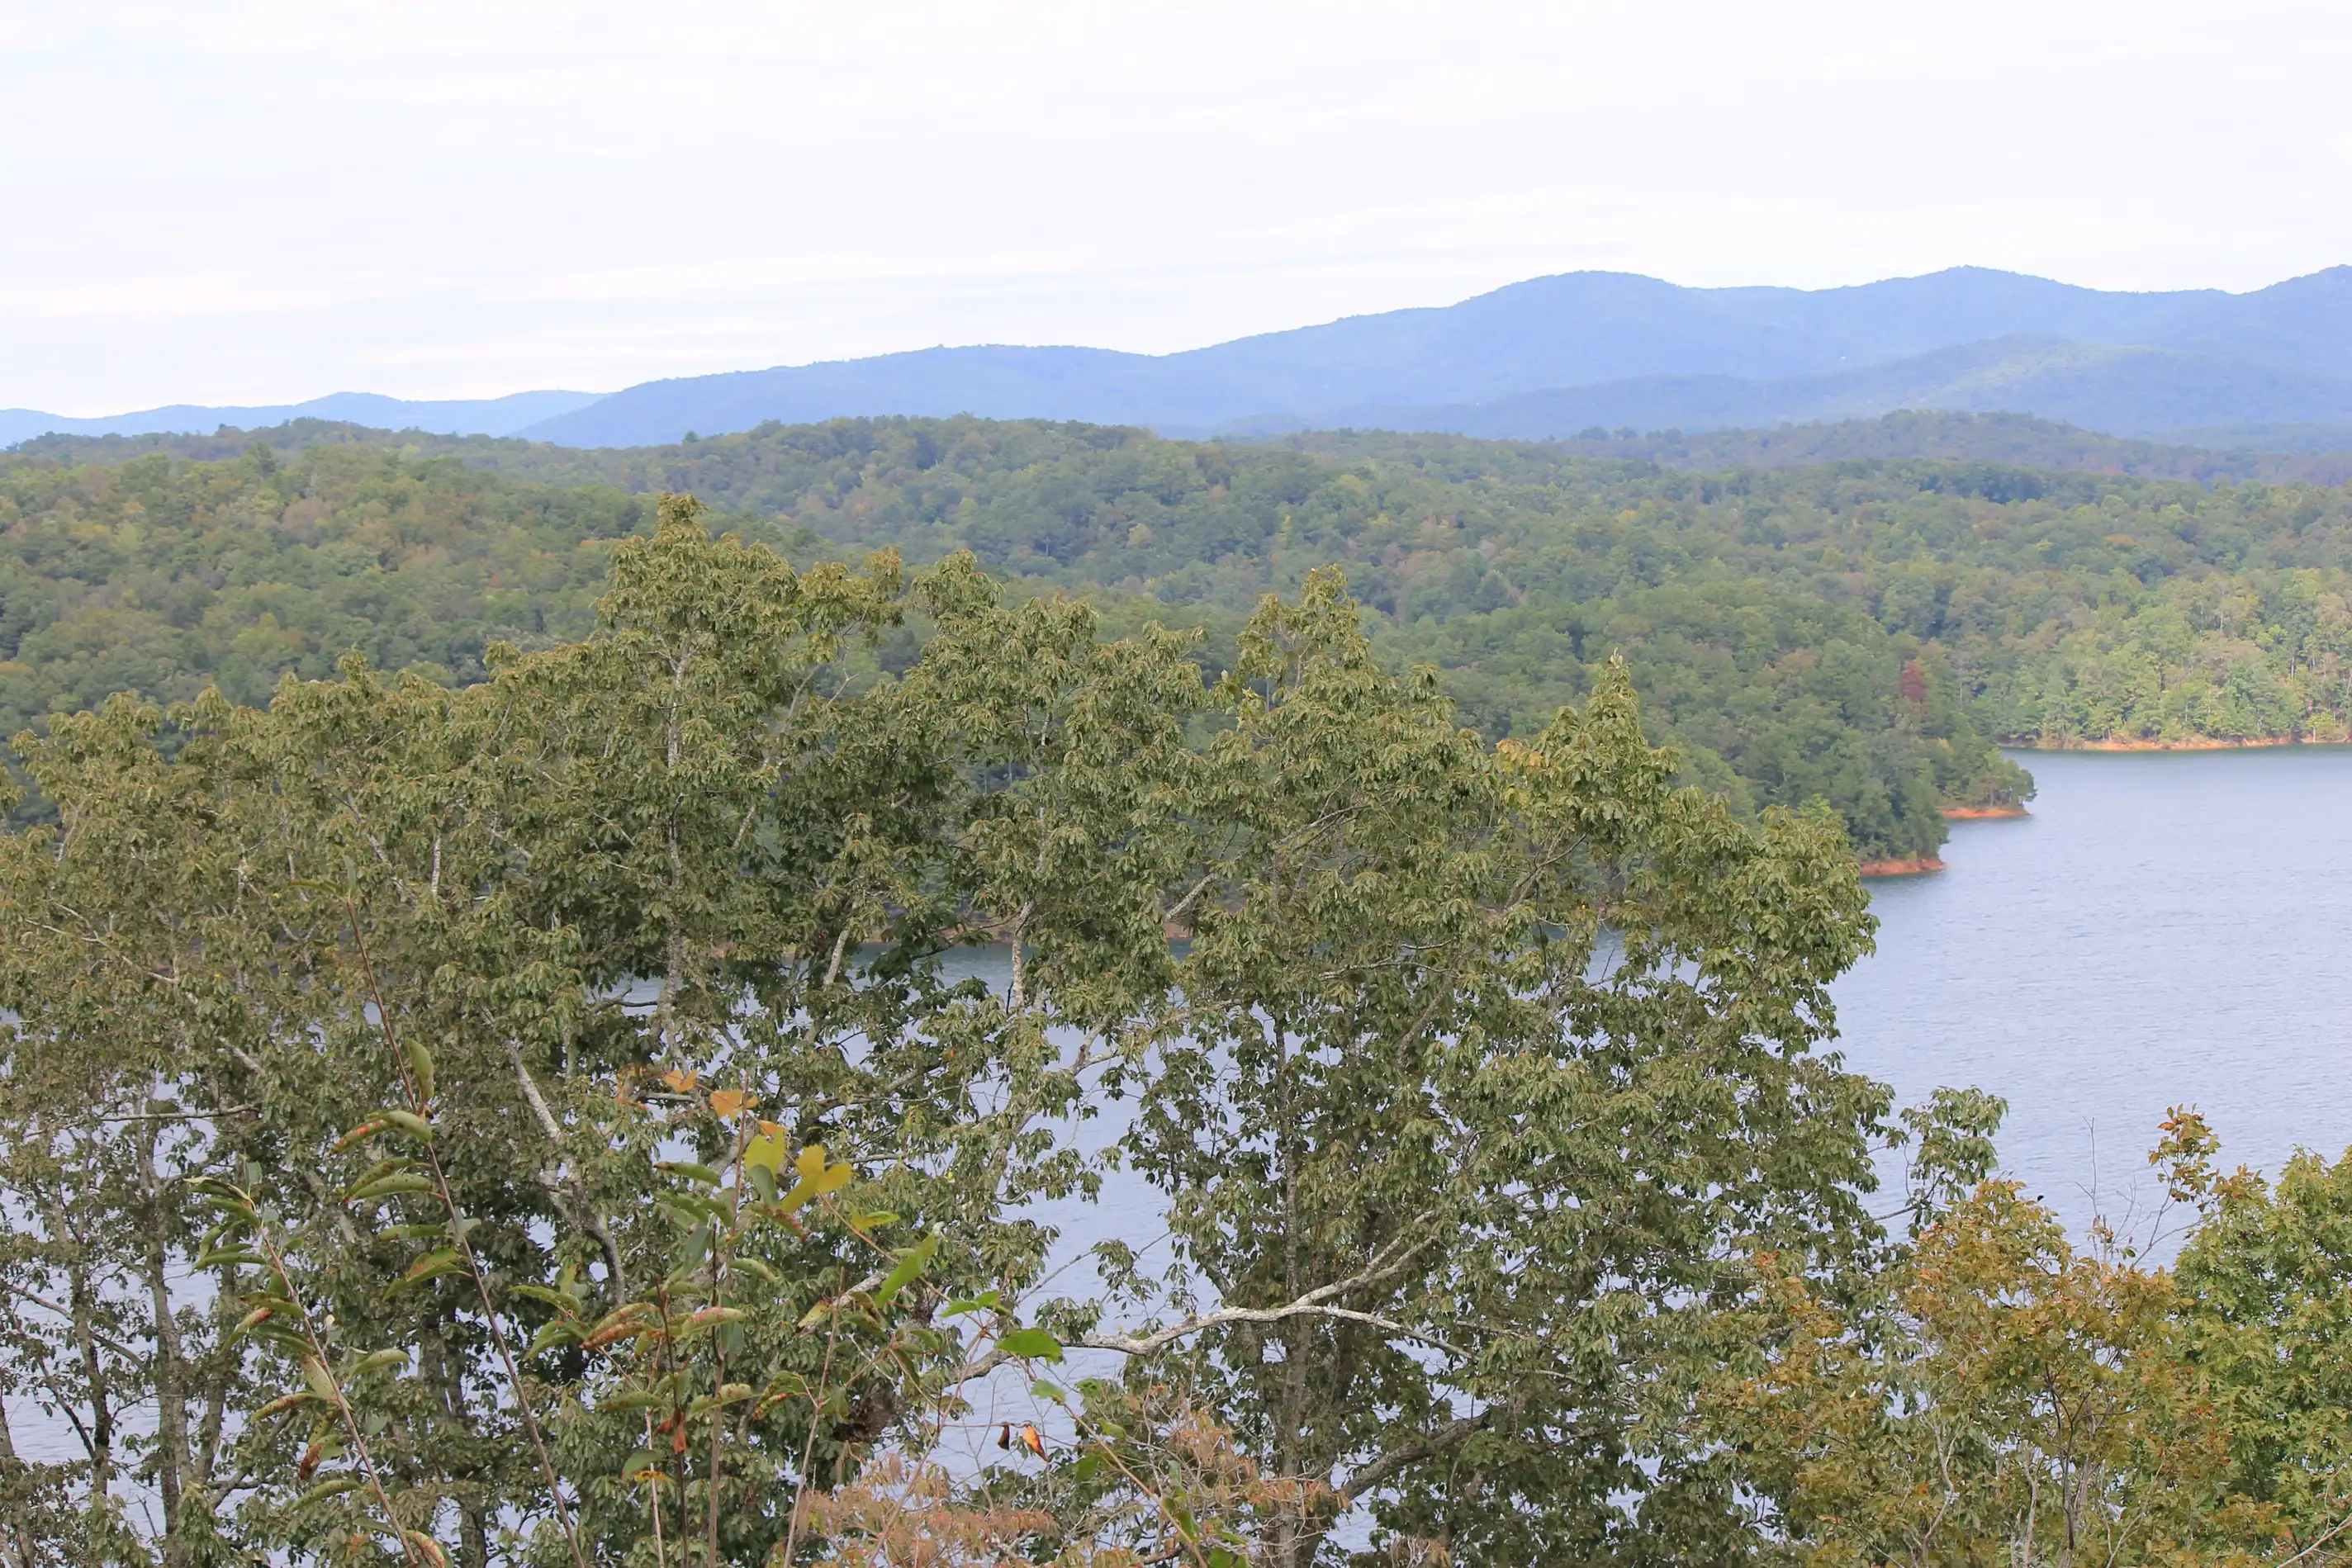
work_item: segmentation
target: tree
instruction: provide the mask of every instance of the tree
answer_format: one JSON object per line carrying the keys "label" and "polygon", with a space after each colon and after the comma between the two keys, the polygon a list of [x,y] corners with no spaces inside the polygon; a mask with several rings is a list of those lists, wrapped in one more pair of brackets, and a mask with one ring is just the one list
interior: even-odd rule
{"label": "tree", "polygon": [[1791,1561],[1824,1568],[1885,1564],[2110,1564],[2211,1562],[2208,1521],[2223,1494],[2223,1448],[2208,1387],[2184,1358],[2175,1281],[2100,1226],[2090,1255],[2077,1252],[2051,1212],[2009,1180],[1985,1177],[1998,1104],[1941,1094],[1915,1121],[1922,1140],[1912,1233],[1844,1293],[1804,1277],[1802,1264],[1769,1252],[1757,1258],[1753,1350],[1726,1382],[1718,1428],[1744,1452]]}
{"label": "tree", "polygon": [[[1126,1380],[1036,1388],[1060,1427],[981,1489],[1032,1488],[1023,1550],[1257,1556],[1286,1568],[1339,1556],[1333,1521],[1360,1507],[1398,1547],[1629,1560],[1731,1549],[1745,1540],[1729,1468],[1696,1411],[1751,1247],[1836,1270],[1853,1256],[1883,1090],[1811,1053],[1832,1029],[1826,988],[1871,929],[1843,836],[1822,814],[1742,823],[1647,746],[1622,669],[1534,740],[1493,748],[1457,726],[1430,677],[1383,674],[1335,574],[1256,612],[1232,677],[1205,690],[1187,637],[1157,629],[1106,642],[1090,609],[1056,598],[1010,604],[964,559],[906,580],[893,558],[797,570],[669,497],[654,536],[620,543],[594,635],[533,653],[486,649],[490,679],[462,690],[348,664],[252,710],[212,695],[165,712],[124,697],[18,743],[55,820],[0,836],[6,1278],[25,1308],[0,1343],[0,1395],[71,1415],[85,1449],[74,1466],[0,1466],[17,1563],[214,1563],[268,1550],[320,1562],[764,1564],[887,1518],[815,1502],[894,1454],[908,1486],[977,1381],[1045,1372],[1076,1346],[1126,1359]],[[1122,1155],[1164,1191],[1183,1273],[1160,1282],[1114,1253],[1110,1297],[1051,1299],[1035,1200],[1090,1192],[1100,1169],[1058,1130],[1127,1102]],[[943,954],[998,939],[1015,956],[1003,990],[948,977]],[[869,650],[911,611],[931,630],[912,666],[886,674]],[[146,1400],[163,1413],[152,1434],[119,1417]]]}
{"label": "tree", "polygon": [[1428,678],[1401,685],[1380,674],[1336,575],[1318,574],[1297,606],[1262,609],[1218,700],[1227,722],[1207,754],[1207,891],[1194,903],[1196,934],[1154,1036],[1159,1066],[1141,1090],[1131,1157],[1169,1199],[1171,1229],[1203,1303],[1150,1333],[1090,1338],[1146,1358],[1137,1375],[1182,1380],[1230,1420],[1267,1476],[1302,1486],[1300,1506],[1273,1524],[1265,1560],[1289,1568],[1326,1556],[1334,1516],[1362,1503],[1391,1537],[1431,1540],[1480,1560],[1613,1560],[1706,1549],[1736,1532],[1727,1486],[1689,1429],[1687,1399],[1737,1246],[1766,1238],[1807,1258],[1836,1255],[1864,1223],[1853,1202],[1885,1091],[1807,1055],[1830,1028],[1826,983],[1865,948],[1870,924],[1834,826],[1780,813],[1744,828],[1718,800],[1670,787],[1671,760],[1644,744],[1622,669],[1533,741],[1489,748],[1458,727]]}

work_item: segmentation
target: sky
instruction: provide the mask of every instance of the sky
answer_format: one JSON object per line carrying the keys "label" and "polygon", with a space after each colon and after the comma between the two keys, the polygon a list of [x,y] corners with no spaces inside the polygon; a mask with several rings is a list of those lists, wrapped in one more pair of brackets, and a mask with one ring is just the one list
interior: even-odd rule
{"label": "sky", "polygon": [[1449,302],[1524,277],[1583,268],[1636,271],[1691,285],[1836,286],[1971,263],[2116,288],[2254,287],[2352,258],[2352,6],[2300,0],[1637,3],[1346,0],[920,0],[815,5],[794,0],[0,0],[0,404],[84,416],[170,402],[280,402],[345,390],[463,398],[551,386],[604,391],[647,379],[971,342],[1076,343],[1159,352],[1364,312]]}

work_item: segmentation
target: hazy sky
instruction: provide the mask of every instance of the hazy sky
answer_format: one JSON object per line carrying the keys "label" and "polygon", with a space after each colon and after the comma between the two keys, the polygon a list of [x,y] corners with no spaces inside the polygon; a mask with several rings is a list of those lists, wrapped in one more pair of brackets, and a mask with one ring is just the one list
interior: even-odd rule
{"label": "hazy sky", "polygon": [[850,4],[494,0],[0,0],[0,403],[84,415],[169,402],[281,402],[341,390],[467,397],[549,385],[604,390],[644,379],[965,341],[1074,342],[1158,351],[1366,311],[1451,301],[1520,277],[1591,267],[1641,271],[1691,284],[1837,285],[1972,262],[2111,287],[2255,287],[2352,258],[2352,5],[2274,0],[1644,3],[966,0]]}

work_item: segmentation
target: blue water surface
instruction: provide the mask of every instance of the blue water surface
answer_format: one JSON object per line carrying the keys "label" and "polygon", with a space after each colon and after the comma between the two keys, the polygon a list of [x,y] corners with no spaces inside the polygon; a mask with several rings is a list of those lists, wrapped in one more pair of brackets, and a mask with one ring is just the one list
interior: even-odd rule
{"label": "blue water surface", "polygon": [[2299,1145],[2338,1157],[2352,1136],[2352,747],[2212,752],[2019,754],[2041,787],[2027,819],[1954,823],[1943,873],[1871,882],[1879,949],[1836,987],[1846,1059],[1914,1102],[1939,1084],[1973,1084],[2004,1095],[2011,1107],[2001,1144],[2006,1166],[2080,1229],[2094,1212],[2146,1214],[2159,1191],[2144,1156],[2170,1105],[2197,1106],[2223,1140],[2223,1160],[2273,1171]]}

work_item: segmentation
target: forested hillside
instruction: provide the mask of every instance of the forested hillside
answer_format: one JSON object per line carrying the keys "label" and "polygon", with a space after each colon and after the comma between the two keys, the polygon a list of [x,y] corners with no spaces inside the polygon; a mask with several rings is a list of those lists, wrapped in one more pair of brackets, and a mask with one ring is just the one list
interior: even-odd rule
{"label": "forested hillside", "polygon": [[[176,699],[215,681],[236,699],[259,701],[280,674],[324,674],[345,649],[464,683],[492,640],[541,646],[584,632],[613,538],[646,528],[653,492],[691,489],[744,529],[801,558],[893,549],[919,569],[964,549],[1022,590],[1092,592],[1116,626],[1158,618],[1203,630],[1202,663],[1223,668],[1240,620],[1265,591],[1295,592],[1315,567],[1342,564],[1388,662],[1437,664],[1471,719],[1491,735],[1531,733],[1613,653],[1628,659],[1653,736],[1679,747],[1687,774],[1753,808],[1828,799],[1871,856],[1923,855],[1941,842],[1943,804],[2014,799],[2028,784],[1990,743],[2071,744],[2117,737],[2344,739],[2352,699],[2352,511],[2344,490],[2296,484],[2200,484],[1919,459],[1700,475],[1553,447],[1433,436],[1326,435],[1261,446],[1166,442],[1128,428],[961,420],[844,421],[628,452],[587,453],[482,439],[426,444],[320,427],[323,441],[191,460],[133,445],[50,442],[0,460],[0,722],[11,729],[124,688]],[[886,668],[910,657],[912,628],[878,652]]]}

